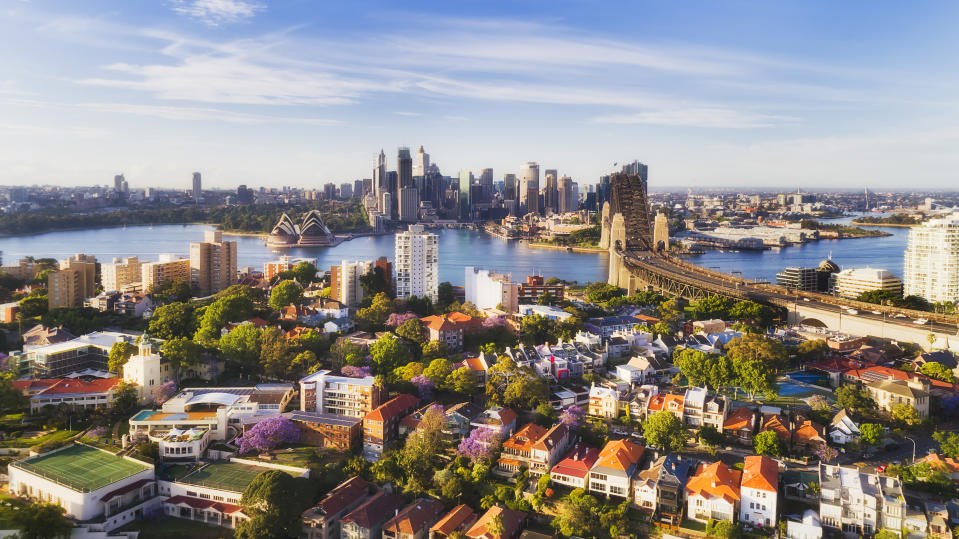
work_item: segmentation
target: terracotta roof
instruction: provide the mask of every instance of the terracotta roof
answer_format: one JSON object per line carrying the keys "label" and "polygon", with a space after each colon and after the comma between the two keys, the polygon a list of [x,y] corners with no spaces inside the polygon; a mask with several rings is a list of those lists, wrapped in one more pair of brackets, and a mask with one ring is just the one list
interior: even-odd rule
{"label": "terracotta roof", "polygon": [[745,487],[774,492],[778,492],[778,464],[775,460],[762,456],[745,456],[742,476],[741,486]]}
{"label": "terracotta roof", "polygon": [[195,509],[205,510],[212,509],[224,514],[242,513],[241,508],[237,505],[192,497],[182,495],[178,495],[167,499],[164,503],[175,505],[185,504]]}
{"label": "terracotta roof", "polygon": [[741,407],[734,410],[726,419],[723,426],[723,430],[734,430],[749,429],[753,428],[755,417],[755,411],[747,407]]}
{"label": "terracotta roof", "polygon": [[57,383],[60,379],[28,379],[26,380],[16,380],[12,382],[12,387],[17,390],[22,392],[27,391],[34,391],[47,388]]}
{"label": "terracotta roof", "polygon": [[133,483],[126,485],[108,493],[101,497],[100,501],[104,502],[108,501],[114,497],[128,493],[141,488],[146,485],[154,482],[154,479],[142,479]]}
{"label": "terracotta roof", "polygon": [[468,505],[462,504],[455,507],[430,528],[429,532],[437,532],[448,536],[454,531],[463,529],[471,526],[478,518],[474,511]]}
{"label": "terracotta roof", "polygon": [[532,449],[550,452],[554,450],[561,442],[565,438],[569,435],[569,426],[562,422],[561,421],[549,429],[546,434],[539,439],[533,444]]}
{"label": "terracotta roof", "polygon": [[764,414],[762,424],[760,428],[760,432],[764,432],[768,430],[774,431],[781,440],[789,442],[790,437],[790,432],[788,427],[786,418],[784,416],[777,414]]}
{"label": "terracotta roof", "polygon": [[[512,537],[519,531],[519,527],[526,518],[527,514],[519,511],[514,511],[498,506],[493,506],[483,514],[477,522],[466,532],[466,536],[472,538],[497,539],[503,537]],[[503,535],[496,535],[490,534],[487,530],[487,525],[496,514],[501,517],[504,529]]]}
{"label": "terracotta roof", "polygon": [[740,486],[741,472],[731,469],[721,462],[717,461],[709,466],[704,463],[699,466],[695,475],[688,480],[686,487],[687,495],[701,495],[708,498],[713,497],[720,497],[730,503],[740,499]]}
{"label": "terracotta roof", "polygon": [[400,415],[404,413],[409,409],[414,407],[419,403],[419,399],[412,395],[406,394],[402,394],[381,405],[364,416],[364,420],[384,421]]}
{"label": "terracotta roof", "polygon": [[623,471],[627,471],[632,466],[637,465],[644,452],[644,447],[636,444],[627,438],[608,442],[600,453],[595,466],[606,467]]}
{"label": "terracotta roof", "polygon": [[504,449],[507,448],[529,451],[536,442],[546,434],[546,429],[534,423],[529,423],[523,427],[503,444]]}
{"label": "terracotta roof", "polygon": [[664,410],[673,411],[682,411],[684,407],[684,395],[671,394],[667,394],[665,397]]}
{"label": "terracotta roof", "polygon": [[33,396],[32,398],[41,398],[53,395],[76,394],[91,394],[108,392],[123,380],[116,378],[94,379],[89,381],[85,381],[81,379],[65,378],[60,380],[45,390]]}
{"label": "terracotta roof", "polygon": [[552,468],[551,472],[573,477],[585,477],[598,459],[600,453],[598,449],[581,442],[575,445],[565,456],[563,460],[558,463]]}
{"label": "terracotta roof", "polygon": [[399,509],[403,506],[405,502],[402,496],[396,494],[392,494],[380,491],[341,519],[341,524],[354,523],[362,529],[370,529],[385,521]]}
{"label": "terracotta roof", "polygon": [[474,371],[482,371],[486,372],[487,368],[483,361],[478,357],[470,357],[464,359],[465,365]]}
{"label": "terracotta roof", "polygon": [[479,324],[479,320],[463,313],[457,312],[453,312],[448,314],[427,316],[420,319],[424,326],[437,331],[447,331],[469,329]]}
{"label": "terracotta roof", "polygon": [[518,419],[518,414],[514,411],[508,408],[501,408],[498,413],[500,419],[503,425],[507,425],[513,422]]}
{"label": "terracotta roof", "polygon": [[944,458],[936,453],[929,453],[923,460],[931,465],[935,468],[945,469],[952,473],[959,473],[959,459],[951,458]]}
{"label": "terracotta roof", "polygon": [[641,321],[654,324],[659,322],[661,320],[660,319],[653,317],[641,314],[637,314],[633,317]]}
{"label": "terracotta roof", "polygon": [[664,409],[665,399],[665,395],[655,395],[650,398],[647,405],[647,409],[650,411],[661,411]]}
{"label": "terracotta roof", "polygon": [[397,514],[383,525],[382,531],[392,531],[396,534],[414,535],[426,528],[436,521],[443,512],[444,507],[440,501],[429,498],[422,498],[416,500]]}
{"label": "terracotta roof", "polygon": [[355,476],[340,484],[324,496],[315,508],[317,512],[323,515],[328,516],[337,514],[359,497],[363,496],[369,492],[370,484],[359,476]]}
{"label": "terracotta roof", "polygon": [[825,430],[823,426],[810,420],[803,420],[796,427],[792,434],[793,443],[799,443],[806,444],[813,442],[825,443]]}

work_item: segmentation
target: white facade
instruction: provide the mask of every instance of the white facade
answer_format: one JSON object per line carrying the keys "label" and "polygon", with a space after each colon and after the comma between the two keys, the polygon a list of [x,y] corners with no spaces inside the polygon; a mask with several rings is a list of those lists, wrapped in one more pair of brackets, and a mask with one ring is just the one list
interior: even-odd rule
{"label": "white facade", "polygon": [[941,218],[931,220],[919,226],[911,228],[904,260],[904,295],[918,295],[931,302],[959,301],[959,212]]}
{"label": "white facade", "polygon": [[136,385],[138,389],[138,402],[143,403],[152,401],[152,393],[155,388],[173,379],[173,373],[168,363],[163,363],[159,354],[154,352],[148,339],[143,339],[138,348],[138,353],[132,356],[124,365],[122,370],[124,381]]}
{"label": "white facade", "polygon": [[430,297],[435,303],[438,293],[438,235],[426,232],[422,225],[410,225],[408,230],[395,234],[395,254],[394,265],[396,296],[402,300],[411,296]]}
{"label": "white facade", "polygon": [[741,496],[740,509],[740,521],[767,528],[777,525],[777,491],[769,491],[761,489],[743,486],[740,491]]}
{"label": "white facade", "polygon": [[521,316],[537,315],[556,321],[564,320],[574,315],[560,308],[551,306],[535,305],[518,305],[518,311]]}
{"label": "white facade", "polygon": [[101,279],[104,292],[105,291],[119,290],[128,285],[141,282],[141,268],[142,264],[135,255],[122,260],[118,257],[113,259],[112,263],[107,263],[101,264]]}
{"label": "white facade", "polygon": [[832,275],[831,280],[831,290],[835,295],[854,299],[864,292],[876,290],[884,290],[898,296],[902,291],[902,281],[887,270],[871,268],[858,268],[856,269],[846,269]]}
{"label": "white facade", "polygon": [[340,267],[340,280],[339,297],[333,298],[347,306],[357,306],[363,298],[364,294],[360,278],[374,269],[374,261],[359,261],[351,262],[347,260],[342,260]]}
{"label": "white facade", "polygon": [[793,520],[787,520],[787,528],[786,535],[787,539],[821,539],[823,534],[818,514],[812,510],[806,510],[803,515],[801,521]]}
{"label": "white facade", "polygon": [[706,522],[711,518],[715,520],[722,520],[734,522],[737,512],[736,504],[738,500],[728,501],[722,497],[716,496],[704,496],[701,494],[691,494],[687,493],[687,518],[701,522]]}
{"label": "white facade", "polygon": [[332,375],[330,370],[320,370],[300,380],[300,410],[362,418],[370,411],[379,405],[378,393],[373,376],[358,378]]}
{"label": "white facade", "polygon": [[465,270],[465,300],[472,303],[479,309],[493,309],[502,304],[506,311],[511,311],[516,299],[519,286],[511,282],[511,276],[498,274],[490,270],[468,266]]}

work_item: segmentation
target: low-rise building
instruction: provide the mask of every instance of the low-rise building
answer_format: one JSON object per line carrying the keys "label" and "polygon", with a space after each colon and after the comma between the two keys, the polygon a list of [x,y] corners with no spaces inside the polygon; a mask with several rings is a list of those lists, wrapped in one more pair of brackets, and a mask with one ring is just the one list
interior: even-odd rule
{"label": "low-rise building", "polygon": [[554,465],[550,471],[550,477],[551,481],[574,489],[579,488],[587,489],[590,470],[599,458],[599,450],[585,443],[581,442],[575,445],[565,456],[561,461]]}
{"label": "low-rise building", "polygon": [[615,419],[619,414],[619,392],[612,388],[593,384],[590,388],[589,399],[589,403],[587,411],[588,415],[608,419]]}
{"label": "low-rise building", "polygon": [[559,422],[548,430],[544,435],[533,444],[529,464],[529,470],[530,476],[536,478],[547,473],[553,466],[565,453],[575,439],[574,433],[565,423]]}
{"label": "low-rise building", "polygon": [[417,498],[413,503],[399,511],[395,516],[382,525],[382,539],[423,539],[428,537],[431,526],[437,522],[444,512],[443,504],[438,500],[430,498]]}
{"label": "low-rise building", "polygon": [[508,475],[518,473],[521,467],[528,467],[532,452],[533,445],[547,433],[546,429],[534,423],[528,423],[503,443],[501,455],[497,462],[496,472]]}
{"label": "low-rise building", "polygon": [[884,528],[898,531],[902,528],[906,509],[900,479],[873,473],[863,473],[855,466],[840,466],[821,463],[819,467],[820,501],[819,513],[823,527],[844,533],[871,535]]}
{"label": "low-rise building", "polygon": [[359,418],[316,412],[293,411],[282,414],[298,426],[301,434],[300,441],[323,448],[348,452],[359,445],[363,434],[363,420]]}
{"label": "low-rise building", "polygon": [[484,411],[469,423],[472,428],[488,428],[494,430],[503,439],[507,438],[516,430],[518,415],[511,409],[494,405]]}
{"label": "low-rise building", "polygon": [[779,472],[778,463],[774,460],[767,457],[754,455],[745,457],[740,488],[740,521],[761,528],[770,528],[776,526],[777,520],[778,484]]}
{"label": "low-rise building", "polygon": [[31,414],[38,413],[43,407],[65,405],[69,407],[83,409],[106,408],[113,403],[115,391],[121,380],[114,378],[95,379],[87,380],[80,378],[64,378],[59,380],[54,384],[36,393],[29,397]]}
{"label": "low-rise building", "polygon": [[478,329],[481,325],[481,321],[466,314],[458,312],[453,312],[448,314],[426,316],[420,319],[426,329],[429,340],[445,342],[451,351],[458,351],[462,349],[464,335]]}
{"label": "low-rise building", "polygon": [[710,520],[722,520],[734,523],[740,506],[740,494],[741,472],[730,468],[725,464],[719,461],[711,464],[701,463],[696,472],[687,482],[685,493],[687,504],[687,518],[704,523]]}
{"label": "low-rise building", "polygon": [[929,383],[922,379],[911,379],[905,382],[898,380],[886,380],[864,384],[865,388],[881,410],[889,412],[897,405],[905,405],[916,410],[919,418],[924,419],[928,416],[929,408]]}
{"label": "low-rise building", "polygon": [[657,520],[672,525],[678,524],[681,519],[683,507],[685,489],[689,476],[695,465],[695,462],[680,455],[672,454],[661,457],[653,462],[649,469],[640,472],[634,484],[635,504],[645,513],[654,515]]}
{"label": "low-rise building", "polygon": [[340,539],[340,519],[348,512],[354,509],[370,497],[372,485],[357,475],[340,484],[328,493],[314,506],[304,511],[301,517],[303,535],[308,539]]}
{"label": "low-rise building", "polygon": [[589,479],[589,492],[628,499],[632,494],[632,483],[639,471],[639,464],[644,452],[644,447],[637,444],[628,439],[609,441],[601,451],[598,459],[591,469]]}
{"label": "low-rise building", "polygon": [[800,518],[786,518],[786,539],[822,539],[823,531],[818,513],[808,508]]}
{"label": "low-rise building", "polygon": [[361,418],[381,404],[381,391],[373,376],[358,378],[334,375],[328,370],[321,370],[307,376],[299,381],[300,389],[300,410],[340,415]]}
{"label": "low-rise building", "polygon": [[858,425],[849,415],[845,407],[835,414],[830,424],[828,431],[829,438],[836,444],[841,445],[858,442],[861,435]]}
{"label": "low-rise building", "polygon": [[741,443],[750,444],[756,431],[757,417],[757,412],[751,408],[744,406],[733,410],[727,417],[724,422],[722,431],[728,436],[732,437]]}
{"label": "low-rise building", "polygon": [[[512,539],[517,536],[524,526],[526,520],[527,514],[523,512],[511,510],[498,505],[494,505],[487,510],[465,534],[467,538],[474,539]],[[503,527],[502,533],[496,534],[489,529],[489,525],[492,520],[498,517]]]}
{"label": "low-rise building", "polygon": [[472,527],[478,519],[478,516],[468,505],[462,504],[455,507],[432,526],[429,531],[429,535],[430,539],[444,539],[451,536],[455,532],[460,532],[464,533]]}
{"label": "low-rise building", "polygon": [[381,491],[375,494],[342,518],[340,522],[342,539],[379,539],[382,535],[383,524],[396,514],[406,504],[402,496]]}
{"label": "low-rise building", "polygon": [[419,403],[419,399],[413,395],[401,394],[378,407],[364,416],[363,421],[363,455],[369,460],[378,460],[387,445],[398,437],[399,431],[399,426],[401,419],[414,411]]}

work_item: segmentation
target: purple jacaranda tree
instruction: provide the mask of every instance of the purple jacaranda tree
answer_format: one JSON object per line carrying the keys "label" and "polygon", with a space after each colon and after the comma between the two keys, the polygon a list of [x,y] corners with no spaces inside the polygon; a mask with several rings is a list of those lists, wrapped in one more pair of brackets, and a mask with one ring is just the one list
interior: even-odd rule
{"label": "purple jacaranda tree", "polygon": [[503,327],[505,324],[505,318],[501,316],[490,316],[492,317],[485,318],[482,323],[482,326],[487,329],[492,328]]}
{"label": "purple jacaranda tree", "polygon": [[341,369],[341,373],[345,376],[357,378],[364,378],[372,375],[372,371],[371,367],[367,366],[358,367],[356,366],[351,366],[347,365],[349,366],[345,366]]}
{"label": "purple jacaranda tree", "polygon": [[815,454],[822,462],[827,463],[835,459],[838,453],[835,449],[825,443],[823,443],[816,449]]}
{"label": "purple jacaranda tree", "polygon": [[571,405],[563,411],[559,419],[571,429],[576,429],[581,426],[585,413],[581,408],[575,405]]}
{"label": "purple jacaranda tree", "polygon": [[249,429],[241,436],[236,439],[241,454],[255,451],[267,451],[281,444],[296,443],[300,438],[300,429],[293,421],[283,416],[277,416],[259,422]]}
{"label": "purple jacaranda tree", "polygon": [[406,321],[415,318],[419,318],[416,314],[410,311],[402,313],[394,313],[390,314],[386,321],[386,325],[392,328],[396,328]]}
{"label": "purple jacaranda tree", "polygon": [[152,389],[152,396],[154,404],[162,404],[175,394],[177,389],[177,385],[175,381],[171,380]]}
{"label": "purple jacaranda tree", "polygon": [[109,436],[109,430],[104,426],[99,426],[89,430],[86,434],[86,436],[92,438],[103,438]]}
{"label": "purple jacaranda tree", "polygon": [[474,464],[482,461],[491,459],[495,452],[498,448],[501,440],[499,435],[495,430],[484,427],[474,429],[466,438],[461,441],[457,448],[457,454],[470,459]]}
{"label": "purple jacaranda tree", "polygon": [[418,375],[411,378],[410,382],[417,388],[420,398],[426,400],[431,398],[434,387],[433,380],[423,375]]}

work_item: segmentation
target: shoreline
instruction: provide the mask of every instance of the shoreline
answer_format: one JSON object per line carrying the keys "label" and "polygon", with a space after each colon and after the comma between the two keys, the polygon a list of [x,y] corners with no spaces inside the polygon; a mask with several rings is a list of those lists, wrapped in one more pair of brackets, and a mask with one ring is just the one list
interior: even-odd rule
{"label": "shoreline", "polygon": [[915,226],[918,226],[922,223],[910,224],[884,223],[874,223],[860,222],[856,220],[852,220],[849,224],[860,226],[880,227],[899,228],[911,228]]}
{"label": "shoreline", "polygon": [[527,242],[527,245],[531,248],[535,248],[559,250],[577,253],[590,254],[595,254],[608,253],[608,249],[597,248],[575,247],[563,246],[540,243]]}

